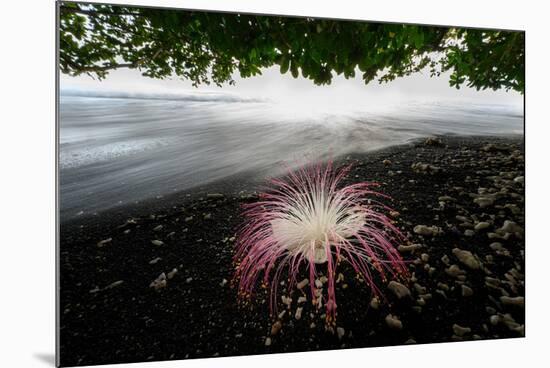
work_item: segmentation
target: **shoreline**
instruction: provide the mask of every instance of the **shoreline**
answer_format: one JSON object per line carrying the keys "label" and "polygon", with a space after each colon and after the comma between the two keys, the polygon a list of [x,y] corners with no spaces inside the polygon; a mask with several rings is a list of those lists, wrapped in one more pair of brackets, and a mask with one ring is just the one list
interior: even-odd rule
{"label": "shoreline", "polygon": [[[220,180],[216,180],[162,195],[139,200],[132,203],[116,204],[108,209],[91,213],[73,214],[69,216],[60,216],[60,225],[70,225],[76,223],[87,222],[93,219],[101,219],[102,215],[112,216],[116,214],[119,219],[127,214],[134,214],[138,217],[140,212],[169,210],[171,203],[186,203],[197,199],[209,193],[222,193],[236,198],[241,194],[250,195],[257,191],[266,181],[270,177],[265,172],[251,171],[246,171],[232,175]],[[452,142],[458,142],[464,140],[478,141],[499,139],[519,141],[523,144],[523,135],[506,134],[498,137],[493,136],[439,135],[434,135],[412,139],[408,142],[365,152],[352,152],[335,159],[335,163],[346,163],[348,157],[369,162],[378,160],[381,156],[391,156],[415,146],[431,137],[442,139]]]}
{"label": "shoreline", "polygon": [[[271,337],[272,322],[262,298],[246,308],[237,303],[235,290],[231,286],[234,229],[239,223],[240,204],[255,200],[249,188],[262,181],[249,175],[237,174],[225,180],[129,205],[113,208],[93,216],[78,217],[61,223],[60,241],[61,287],[61,349],[63,365],[78,365],[273,353],[483,339],[520,337],[524,335],[524,308],[518,303],[524,294],[523,276],[524,254],[524,142],[523,137],[439,136],[365,153],[350,154],[335,163],[356,163],[346,181],[375,181],[381,184],[380,190],[394,199],[389,205],[399,212],[394,221],[416,247],[402,249],[402,256],[409,261],[413,278],[406,286],[413,297],[401,301],[388,292],[388,301],[374,308],[369,294],[342,265],[346,286],[337,286],[338,324],[345,332],[341,337],[325,332],[319,313],[309,308],[304,310],[305,317],[299,320],[294,317],[295,303],[281,320],[283,328]],[[161,273],[172,274],[164,288],[155,290],[149,286]],[[468,268],[454,249],[469,252],[479,267]],[[402,320],[402,329],[389,328],[385,318],[390,314]],[[421,235],[415,230],[419,224],[429,228]],[[463,273],[453,274],[455,264]]]}

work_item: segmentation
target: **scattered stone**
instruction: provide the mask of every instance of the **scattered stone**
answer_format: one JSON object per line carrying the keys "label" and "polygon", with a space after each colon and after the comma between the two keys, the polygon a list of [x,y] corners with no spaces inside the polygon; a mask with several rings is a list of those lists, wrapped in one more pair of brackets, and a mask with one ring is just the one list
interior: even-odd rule
{"label": "scattered stone", "polygon": [[463,327],[457,324],[453,324],[452,328],[454,333],[458,336],[462,337],[465,335],[470,333],[471,332],[471,328],[467,327]]}
{"label": "scattered stone", "polygon": [[150,263],[148,264],[153,265],[157,263],[163,259],[159,257],[157,257],[152,260],[148,262]]}
{"label": "scattered stone", "polygon": [[193,280],[193,278],[191,277],[189,277],[186,279],[186,283],[191,283]]}
{"label": "scattered stone", "polygon": [[110,284],[103,289],[107,290],[112,289],[124,283],[124,281],[123,280],[119,280],[117,281],[116,281]]}
{"label": "scattered stone", "polygon": [[381,162],[386,166],[390,166],[392,163],[389,159],[385,159]]}
{"label": "scattered stone", "polygon": [[306,302],[307,300],[308,299],[304,296],[300,296],[297,301],[298,304],[301,304]]}
{"label": "scattered stone", "polygon": [[459,266],[455,264],[453,264],[448,268],[444,269],[448,276],[455,277],[455,278],[461,275],[464,275],[465,271],[461,270]]}
{"label": "scattered stone", "polygon": [[424,225],[418,225],[414,227],[413,231],[417,234],[424,236],[433,236],[438,234],[442,231],[439,227],[435,226],[431,226],[431,227]]}
{"label": "scattered stone", "polygon": [[220,286],[223,287],[227,284],[228,281],[224,278],[220,283]]}
{"label": "scattered stone", "polygon": [[422,255],[421,253],[421,260],[424,262],[428,262],[429,260],[429,255],[427,253],[423,253]]}
{"label": "scattered stone", "polygon": [[298,283],[297,282],[297,287],[298,289],[302,289],[308,285],[309,283],[309,279],[305,278],[303,280]]}
{"label": "scattered stone", "polygon": [[473,290],[469,287],[463,284],[462,286],[461,284],[461,292],[463,297],[469,297],[473,295]]}
{"label": "scattered stone", "polygon": [[437,166],[425,163],[416,162],[418,163],[412,163],[411,168],[412,170],[417,173],[430,174],[436,174],[440,172],[441,172],[441,168]]}
{"label": "scattered stone", "polygon": [[472,269],[476,270],[480,268],[480,264],[478,260],[474,256],[471,252],[457,248],[454,248],[452,251],[453,255],[462,263],[466,266]]}
{"label": "scattered stone", "polygon": [[488,222],[480,222],[475,225],[474,230],[479,231],[480,231],[489,227],[490,225],[490,223]]}
{"label": "scattered stone", "polygon": [[423,246],[420,244],[412,244],[410,245],[399,245],[398,247],[398,251],[402,253],[412,253],[422,248]]}
{"label": "scattered stone", "polygon": [[164,245],[164,242],[160,240],[154,239],[156,240],[151,240],[151,243],[156,246],[160,246]]}
{"label": "scattered stone", "polygon": [[295,318],[296,320],[300,320],[302,316],[303,308],[304,307],[298,307],[296,310],[295,314]]}
{"label": "scattered stone", "polygon": [[105,246],[111,243],[112,242],[112,238],[109,238],[102,240],[97,243],[97,247],[101,247],[100,248]]}
{"label": "scattered stone", "polygon": [[207,199],[222,199],[224,198],[224,194],[220,193],[208,193],[206,196]]}
{"label": "scattered stone", "polygon": [[209,212],[208,214],[205,214],[204,217],[205,220],[208,220],[212,218],[212,216]]}
{"label": "scattered stone", "polygon": [[521,233],[523,232],[523,228],[516,223],[512,221],[508,220],[505,220],[503,226],[497,230],[497,233]]}
{"label": "scattered stone", "polygon": [[277,321],[272,325],[271,330],[271,335],[277,335],[281,329],[282,328],[282,324],[281,321]]}
{"label": "scattered stone", "polygon": [[500,299],[503,305],[509,305],[513,306],[524,307],[524,297],[519,296],[517,297],[501,296]]}
{"label": "scattered stone", "polygon": [[193,216],[189,216],[184,219],[185,222],[189,222],[193,220]]}
{"label": "scattered stone", "polygon": [[424,145],[427,146],[443,146],[443,143],[441,139],[436,137],[429,137],[424,141]]}
{"label": "scattered stone", "polygon": [[473,202],[479,205],[480,208],[484,208],[493,205],[495,201],[495,199],[494,197],[486,196],[481,196],[474,199]]}
{"label": "scattered stone", "polygon": [[179,269],[175,268],[166,275],[168,279],[171,279],[177,274],[178,270]]}
{"label": "scattered stone", "polygon": [[265,340],[265,346],[271,346],[272,342],[272,339],[269,337],[268,336]]}
{"label": "scattered stone", "polygon": [[398,282],[392,280],[388,285],[388,289],[393,292],[395,296],[399,299],[402,299],[406,297],[411,297],[411,294],[409,289],[404,285]]}
{"label": "scattered stone", "polygon": [[370,307],[376,310],[379,308],[380,304],[379,299],[377,297],[373,297],[370,302]]}
{"label": "scattered stone", "polygon": [[450,264],[450,260],[448,256],[446,254],[441,257],[441,261],[446,265],[448,266]]}
{"label": "scattered stone", "polygon": [[336,332],[337,330],[337,335],[340,340],[344,337],[345,333],[345,329],[341,327],[337,327]]}
{"label": "scattered stone", "polygon": [[402,323],[397,316],[391,315],[393,314],[389,314],[385,317],[385,321],[388,327],[395,330],[400,330],[403,328],[403,324]]}
{"label": "scattered stone", "polygon": [[167,285],[166,275],[163,271],[152,283],[151,281],[150,287],[151,287],[158,291],[159,290],[166,287]]}
{"label": "scattered stone", "polygon": [[468,237],[471,237],[476,234],[475,233],[474,231],[470,229],[467,229],[464,231],[464,235]]}
{"label": "scattered stone", "polygon": [[157,226],[152,230],[156,232],[157,232],[163,229],[163,225],[159,225]]}

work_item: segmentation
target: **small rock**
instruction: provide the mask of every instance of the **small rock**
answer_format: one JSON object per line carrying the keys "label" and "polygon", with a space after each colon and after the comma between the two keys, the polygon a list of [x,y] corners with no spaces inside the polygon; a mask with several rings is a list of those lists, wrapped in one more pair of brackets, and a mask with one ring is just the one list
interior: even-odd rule
{"label": "small rock", "polygon": [[178,270],[179,269],[175,268],[166,275],[168,279],[171,279],[177,274]]}
{"label": "small rock", "polygon": [[388,289],[393,292],[395,296],[399,299],[400,299],[411,296],[410,290],[404,285],[400,283],[395,281],[391,281],[388,285]]}
{"label": "small rock", "polygon": [[389,314],[385,317],[385,321],[388,327],[392,329],[399,330],[400,330],[403,328],[403,324],[402,323],[398,318],[398,317],[391,314]]}
{"label": "small rock", "polygon": [[389,159],[385,159],[381,162],[386,166],[390,166],[392,163]]}
{"label": "small rock", "polygon": [[516,223],[512,221],[509,220],[505,220],[503,226],[496,231],[499,233],[521,233],[523,232],[523,228]]}
{"label": "small rock", "polygon": [[475,233],[474,231],[470,229],[466,229],[464,232],[464,235],[468,237],[472,237]]}
{"label": "small rock", "polygon": [[193,278],[191,277],[189,277],[186,279],[186,283],[191,283],[193,280]]}
{"label": "small rock", "polygon": [[151,243],[156,246],[160,246],[164,245],[164,242],[160,240],[158,240],[154,239],[156,240],[151,240]]}
{"label": "small rock", "polygon": [[424,262],[428,262],[429,260],[429,255],[427,253],[423,253],[422,255],[421,253],[421,260]]}
{"label": "small rock", "polygon": [[271,346],[272,342],[272,339],[269,337],[268,336],[265,340],[265,346]]}
{"label": "small rock", "polygon": [[149,265],[150,264],[152,265],[157,263],[161,260],[163,259],[159,257],[155,258],[153,260],[149,261]]}
{"label": "small rock", "polygon": [[484,208],[490,206],[494,204],[495,200],[493,197],[486,196],[482,196],[474,199],[473,202],[479,205],[480,208]]}
{"label": "small rock", "polygon": [[296,284],[298,285],[296,285],[298,289],[302,289],[308,285],[309,283],[309,279],[305,278],[303,280],[298,283]]}
{"label": "small rock", "polygon": [[223,287],[227,284],[228,281],[224,278],[220,283],[220,286]]}
{"label": "small rock", "polygon": [[377,297],[373,297],[370,302],[370,307],[376,310],[379,308],[380,303],[378,298]]}
{"label": "small rock", "polygon": [[457,277],[461,275],[464,275],[465,271],[461,270],[459,266],[455,264],[454,264],[447,268],[445,270],[446,274],[452,277]]}
{"label": "small rock", "polygon": [[503,305],[509,305],[513,306],[524,307],[524,297],[519,296],[517,297],[501,296],[500,299]]}
{"label": "small rock", "polygon": [[204,219],[207,220],[212,218],[212,215],[209,213],[204,215]]}
{"label": "small rock", "polygon": [[101,247],[100,248],[105,246],[109,244],[110,242],[111,244],[112,238],[108,238],[103,240],[102,240],[97,243],[97,247]]}
{"label": "small rock", "polygon": [[469,287],[463,284],[462,286],[461,284],[461,292],[463,297],[468,297],[473,295],[473,290]]}
{"label": "small rock", "polygon": [[295,314],[295,318],[296,320],[300,320],[302,316],[303,308],[304,307],[298,307],[296,310]]}
{"label": "small rock", "polygon": [[398,251],[402,253],[412,253],[422,248],[423,246],[420,244],[412,244],[410,245],[399,245],[398,247]]}
{"label": "small rock", "polygon": [[488,222],[480,222],[476,224],[474,228],[477,232],[478,231],[488,228],[490,225],[490,223]]}
{"label": "small rock", "polygon": [[414,227],[413,231],[417,234],[424,236],[433,236],[439,234],[442,230],[436,226],[431,226],[431,227],[424,225],[418,225]]}
{"label": "small rock", "polygon": [[123,280],[120,280],[116,281],[112,283],[105,287],[105,291],[106,290],[112,289],[124,283],[124,281]]}
{"label": "small rock", "polygon": [[471,332],[471,328],[467,327],[463,327],[457,324],[453,324],[452,328],[454,333],[458,336],[462,337],[465,335],[470,333]]}
{"label": "small rock", "polygon": [[208,193],[206,196],[207,199],[222,199],[224,198],[224,194],[220,193]]}
{"label": "small rock", "polygon": [[271,335],[277,335],[281,329],[282,328],[282,324],[281,321],[277,321],[272,325],[271,330]]}
{"label": "small rock", "polygon": [[163,229],[163,225],[159,225],[157,226],[152,230],[157,232]]}
{"label": "small rock", "polygon": [[167,285],[166,275],[163,271],[152,283],[151,281],[150,287],[151,287],[158,291],[159,290],[166,287]]}
{"label": "small rock", "polygon": [[476,270],[480,268],[480,265],[478,260],[473,255],[471,252],[457,248],[453,248],[452,252],[459,261],[471,269],[472,269]]}

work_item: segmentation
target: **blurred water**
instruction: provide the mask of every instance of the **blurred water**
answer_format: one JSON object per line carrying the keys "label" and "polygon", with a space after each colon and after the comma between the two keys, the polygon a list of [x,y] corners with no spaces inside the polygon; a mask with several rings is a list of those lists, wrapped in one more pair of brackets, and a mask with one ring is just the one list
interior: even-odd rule
{"label": "blurred water", "polygon": [[460,104],[447,102],[410,104],[396,108],[380,108],[375,111],[337,112],[299,111],[277,103],[212,97],[207,99],[150,99],[142,97],[116,98],[69,96],[63,95],[60,100],[60,157],[61,211],[62,219],[70,218],[81,212],[88,213],[206,183],[237,173],[252,170],[263,175],[276,174],[281,168],[280,162],[288,162],[312,153],[325,157],[329,154],[334,157],[352,152],[364,152],[402,143],[420,137],[437,134],[480,135],[523,134],[523,111],[509,106]]}

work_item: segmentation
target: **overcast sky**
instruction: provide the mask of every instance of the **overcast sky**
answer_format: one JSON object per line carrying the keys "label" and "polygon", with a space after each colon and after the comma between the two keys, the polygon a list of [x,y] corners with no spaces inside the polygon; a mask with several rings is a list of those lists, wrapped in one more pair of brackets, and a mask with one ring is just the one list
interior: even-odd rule
{"label": "overcast sky", "polygon": [[411,102],[452,100],[458,102],[482,104],[501,104],[521,109],[523,104],[523,96],[515,91],[493,90],[478,91],[463,86],[458,90],[448,85],[449,75],[430,78],[428,73],[417,73],[411,76],[399,78],[389,83],[379,84],[376,80],[365,86],[359,72],[355,78],[346,80],[343,76],[335,76],[331,85],[317,86],[310,80],[301,77],[294,79],[289,73],[281,75],[277,67],[262,70],[263,75],[244,79],[234,75],[236,86],[225,85],[221,88],[216,86],[207,86],[193,87],[189,81],[174,78],[161,80],[144,77],[136,70],[122,69],[111,71],[105,80],[97,81],[86,75],[75,77],[61,75],[61,89],[76,89],[88,91],[142,93],[187,93],[216,92],[237,94],[244,97],[261,98],[306,109],[338,110],[343,109],[373,109],[383,105],[397,106]]}

